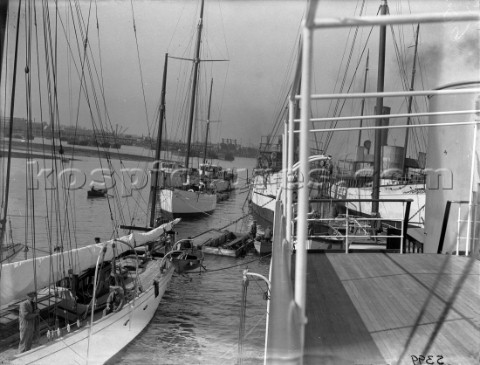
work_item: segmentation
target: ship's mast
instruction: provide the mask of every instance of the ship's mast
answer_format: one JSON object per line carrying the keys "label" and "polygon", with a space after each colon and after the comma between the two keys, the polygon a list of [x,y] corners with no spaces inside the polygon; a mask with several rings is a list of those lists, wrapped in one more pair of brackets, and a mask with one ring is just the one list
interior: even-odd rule
{"label": "ship's mast", "polygon": [[205,141],[204,152],[203,163],[206,164],[207,160],[207,150],[208,144],[209,128],[210,124],[211,104],[212,95],[213,83],[213,79],[212,77],[211,81],[209,97],[208,109],[207,116],[206,134]]}
{"label": "ship's mast", "polygon": [[[379,209],[379,201],[380,179],[382,155],[382,129],[376,129],[375,132],[374,161],[372,198],[372,215],[378,215]],[[378,91],[380,93],[384,91],[385,57],[386,39],[386,26],[382,25],[380,28],[380,42],[378,64],[377,93]],[[376,101],[376,115],[383,115],[383,97],[378,97]],[[380,7],[380,15],[386,15],[388,11],[387,1],[384,0]],[[375,124],[377,127],[382,126],[383,122],[381,119],[376,119]]]}
{"label": "ship's mast", "polygon": [[[3,64],[3,55],[5,44],[5,38],[6,28],[8,13],[9,4],[9,0],[0,0],[0,70],[2,70]],[[1,71],[0,73],[0,82],[1,80]]]}
{"label": "ship's mast", "polygon": [[[418,24],[417,26],[415,44],[412,71],[410,89],[410,91],[414,91],[414,85],[416,69],[416,62],[418,49],[418,45],[419,29],[420,25]],[[407,127],[406,129],[404,145],[404,151],[403,162],[404,160],[403,169],[404,176],[406,172],[406,163],[407,152],[409,137],[409,128]],[[411,124],[411,119],[410,115],[412,108],[413,97],[411,94],[408,100],[408,112],[407,110],[408,115],[406,124],[407,126]]]}
{"label": "ship's mast", "polygon": [[[3,215],[0,221],[0,245],[3,245],[4,238],[6,230],[7,215],[8,211],[9,189],[10,185],[11,163],[12,147],[13,125],[15,101],[16,80],[17,72],[19,38],[20,18],[20,12],[22,4],[22,1],[20,0],[18,6],[15,43],[15,51],[13,69],[12,85],[10,105],[10,121],[8,135],[8,144],[6,176],[3,206]],[[1,7],[0,21],[4,23],[0,27],[3,28],[2,40],[0,45],[2,48],[2,56],[3,58],[4,37],[6,25],[6,21],[8,10],[8,0],[6,3],[2,0]],[[2,69],[0,67],[0,74]]]}
{"label": "ship's mast", "polygon": [[[365,94],[366,90],[367,80],[368,76],[369,66],[369,52],[367,52],[366,65],[364,78],[363,91]],[[358,138],[358,144],[356,145],[360,146],[361,144],[361,135],[363,123],[363,119],[360,119],[360,126]],[[365,104],[365,98],[362,99],[361,110],[361,116],[365,115],[364,114]]]}
{"label": "ship's mast", "polygon": [[198,75],[198,71],[200,62],[200,53],[201,35],[203,26],[203,22],[204,0],[202,0],[201,3],[200,16],[197,28],[197,36],[196,40],[195,53],[193,61],[193,81],[192,85],[190,106],[189,113],[189,121],[187,135],[187,141],[185,161],[185,168],[188,169],[189,165],[190,149],[193,125],[194,114],[195,110],[196,92]]}
{"label": "ship's mast", "polygon": [[164,121],[165,115],[165,107],[166,85],[167,76],[168,58],[168,52],[165,55],[164,70],[162,83],[161,98],[159,114],[159,122],[156,148],[154,164],[153,163],[152,182],[150,196],[151,201],[150,220],[150,227],[154,227],[155,221],[156,202],[157,198],[159,176],[160,158],[162,135]]}

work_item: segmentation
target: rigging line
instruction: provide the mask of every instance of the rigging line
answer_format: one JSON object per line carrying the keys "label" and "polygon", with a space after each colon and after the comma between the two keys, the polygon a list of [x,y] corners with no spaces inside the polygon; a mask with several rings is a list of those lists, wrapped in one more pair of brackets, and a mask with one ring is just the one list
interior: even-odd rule
{"label": "rigging line", "polygon": [[[27,100],[26,104],[27,114],[26,137],[27,143],[27,154],[32,153],[32,148],[30,140],[30,136],[33,136],[32,125],[32,86],[30,68],[31,70],[32,51],[32,7],[34,3],[30,2],[25,4],[26,20],[25,24],[26,46],[26,64],[25,68],[26,96]],[[25,227],[28,231],[28,220],[30,215],[30,219],[32,238],[32,247],[36,249],[35,205],[33,183],[33,165],[28,163],[28,159],[25,160],[26,166],[26,182],[25,186],[26,190],[26,225]],[[33,255],[33,269],[34,281],[36,284],[36,253],[34,250]],[[29,216],[29,208],[28,210],[29,198],[32,212]],[[35,291],[37,289],[35,283]],[[25,240],[27,243],[27,236]]]}
{"label": "rigging line", "polygon": [[[279,91],[277,95],[276,106],[272,109],[273,111],[272,119],[274,123],[270,132],[269,135],[272,136],[276,135],[281,124],[281,115],[285,114],[285,109],[288,104],[289,95],[292,93],[292,86],[290,81],[292,73],[295,67],[296,63],[295,61],[298,56],[298,45],[300,42],[301,37],[300,33],[301,23],[297,30],[298,36],[290,52],[290,57],[287,63],[282,84]],[[265,150],[269,147],[265,145]]]}
{"label": "rigging line", "polygon": [[[104,97],[103,74],[102,67],[99,74],[95,63],[93,63],[96,77],[97,75],[97,80],[99,80],[99,87],[101,91],[105,114],[111,130],[113,131],[113,127],[109,117],[108,110],[106,107],[105,97]],[[90,44],[88,42],[88,36],[83,36],[83,28],[80,28],[80,32],[82,33],[82,39],[85,39],[85,41],[82,40],[83,47],[85,51],[84,56],[84,60],[87,53],[87,44],[89,52],[93,55]],[[60,22],[64,31],[65,36],[69,51],[73,54],[69,34],[66,27],[61,18],[60,17]],[[94,88],[95,83],[93,80],[91,66],[90,61],[87,57],[87,66],[89,69],[89,74],[91,82],[92,88]],[[96,97],[96,104],[98,116],[101,120],[101,114],[100,107],[98,102],[98,98]],[[77,41],[77,46],[81,43],[78,40],[78,34],[74,21],[73,25]],[[78,74],[81,79],[82,75],[74,59],[72,59]],[[84,84],[82,83],[79,90],[83,90],[88,95],[86,83]],[[75,131],[74,139],[76,139],[78,126],[78,121]],[[79,46],[77,49],[79,54],[82,53]],[[81,14],[77,16],[80,21],[82,18]],[[101,52],[100,55],[100,65],[102,64],[101,59]],[[75,147],[71,147],[73,148],[72,157],[74,152]],[[73,16],[73,10],[71,10],[72,18]],[[69,18],[67,16],[67,21]]]}
{"label": "rigging line", "polygon": [[[277,101],[277,109],[287,109],[289,104],[289,95],[296,93],[296,90],[293,90],[294,84],[290,81],[295,74],[298,60],[301,56],[302,29],[302,22],[299,22],[297,29],[297,36],[295,41],[292,46],[290,53],[290,58],[288,62],[284,78],[281,87],[281,93],[279,93],[279,98]],[[281,101],[280,99],[282,94],[286,97]],[[284,113],[287,111],[280,111],[280,113]],[[305,12],[302,18],[302,20],[305,16]]]}
{"label": "rigging line", "polygon": [[[77,140],[77,136],[79,117],[80,100],[81,92],[83,87],[84,79],[84,67],[86,55],[86,51],[84,46],[83,58],[82,53],[80,46],[79,37],[74,15],[74,8],[73,10],[71,1],[70,0],[69,5],[70,14],[72,19],[72,23],[74,34],[76,41],[77,49],[80,59],[80,71],[74,60],[75,67],[77,71],[80,81],[80,85],[77,98],[77,104],[75,116],[75,126],[73,139]],[[85,44],[84,38],[82,36],[84,32],[80,29],[82,40],[82,44]],[[72,159],[75,152],[75,144],[72,147]],[[70,41],[67,38],[67,46],[71,49]],[[61,23],[65,33],[66,33],[64,25],[60,17],[60,23]],[[77,15],[79,20],[82,18],[77,14]],[[78,7],[76,12],[78,13]],[[79,27],[81,24],[79,21]]]}
{"label": "rigging line", "polygon": [[148,134],[151,135],[151,127],[149,118],[148,113],[145,91],[143,73],[141,62],[140,52],[139,47],[137,33],[135,16],[133,2],[132,0],[129,2],[131,3],[132,19],[133,25],[132,23],[133,28],[136,46],[138,64],[139,68],[141,85],[144,107],[145,114]]}
{"label": "rigging line", "polygon": [[[12,145],[13,123],[14,110],[15,100],[16,78],[17,71],[18,51],[19,34],[21,9],[21,0],[19,0],[19,4],[17,16],[17,27],[15,45],[15,51],[13,71],[12,91],[10,103],[10,118],[9,135],[8,152],[8,156],[11,156]],[[4,195],[5,193],[3,215],[0,222],[1,226],[0,239],[0,244],[3,244],[4,237],[6,225],[6,221],[8,210],[8,203],[10,180],[11,158],[7,158],[7,170],[5,188]]]}
{"label": "rigging line", "polygon": [[[85,93],[86,101],[89,107],[90,115],[92,119],[92,123],[94,131],[99,128],[95,124],[95,119],[92,111],[90,99],[86,87],[86,81],[84,84],[83,80],[87,81],[86,80],[85,75],[85,71],[84,65],[88,66],[87,67],[88,73],[93,86],[94,85],[91,64],[89,59],[87,56],[87,43],[85,40],[84,45],[84,55],[82,63],[82,76],[81,74],[82,84],[79,93],[82,89]],[[100,119],[100,130],[105,140],[105,134],[101,120],[101,116],[99,104],[97,95],[93,87],[92,88],[92,92],[94,92],[94,100],[97,112]],[[109,200],[108,204],[112,221],[112,224],[115,230],[116,225],[113,222],[113,214],[111,205]],[[104,153],[106,156],[107,160],[110,160],[110,156],[109,152],[105,149]],[[76,131],[78,127],[79,108],[77,109],[77,124]],[[98,139],[97,141],[97,150],[100,155],[100,150],[98,144]],[[83,35],[83,28],[80,27],[80,31]],[[108,112],[106,112],[108,121],[109,121]],[[88,37],[86,36],[81,39],[88,39]],[[81,12],[78,18],[81,19]],[[95,132],[95,138],[97,138],[97,134]],[[99,72],[96,72],[97,77]],[[88,23],[87,25],[87,32],[88,30]],[[90,51],[92,49],[88,48]],[[113,128],[110,123],[111,128]],[[77,45],[79,44],[77,41]]]}
{"label": "rigging line", "polygon": [[[68,204],[68,200],[75,200],[75,198],[74,194],[70,194],[69,190],[66,194],[65,210],[67,213],[67,231],[63,233],[68,235],[70,243],[72,240],[71,236],[72,229],[70,229],[70,224],[73,224],[74,227],[73,232],[74,236],[76,232],[76,223],[74,218],[73,223],[72,222],[68,217],[68,208],[70,207],[72,210],[72,214],[74,217],[75,213],[75,212],[72,206]],[[68,39],[68,34],[66,31],[62,21],[61,22],[61,18],[60,21],[62,24],[64,31]],[[97,103],[97,108],[99,112],[98,102]],[[63,165],[63,160],[62,162],[62,167]],[[90,77],[92,78],[91,75],[90,73]],[[98,77],[98,73],[97,71],[97,75]],[[76,243],[76,238],[75,241]]]}
{"label": "rigging line", "polygon": [[[42,3],[43,7],[43,17],[44,21],[43,24],[46,53],[45,54],[46,58],[47,76],[47,81],[49,97],[49,105],[51,120],[52,132],[54,132],[55,121],[55,117],[58,116],[58,108],[56,110],[57,114],[53,113],[55,109],[52,105],[56,99],[56,75],[54,71],[50,72],[50,59],[52,62],[52,70],[54,70],[54,65],[53,61],[55,58],[56,52],[53,51],[53,41],[51,37],[51,26],[48,7],[48,3],[44,2]],[[58,194],[55,195],[55,190],[51,196],[52,202],[52,206],[55,205],[56,209],[55,208],[57,222],[56,227],[57,233],[56,237],[58,242],[59,236],[61,240],[61,236],[59,233],[60,226],[59,225],[59,207]],[[55,166],[55,171],[57,171],[56,159],[52,159],[53,163]],[[55,149],[54,138],[52,142]],[[52,74],[52,80],[50,77]],[[57,199],[54,198],[56,195]]]}
{"label": "rigging line", "polygon": [[[350,89],[355,79],[357,72],[359,68],[361,59],[362,59],[364,54],[367,47],[367,43],[370,38],[371,34],[373,30],[373,26],[372,26],[369,33],[366,41],[357,63],[357,66],[352,76],[352,80],[348,89]],[[359,31],[359,27],[357,26],[354,33],[352,44],[348,58],[346,68],[347,70],[349,66],[353,55],[354,45]],[[345,100],[341,101],[337,99],[333,114],[334,115],[340,115],[341,111],[342,111],[346,101]],[[324,150],[326,152],[328,148],[333,137],[333,130],[327,134]],[[346,81],[347,73],[345,72],[341,84],[340,91],[344,90],[344,86]],[[365,2],[364,0],[362,4],[361,9],[359,15],[363,13]],[[335,128],[337,124],[336,122],[331,122],[330,125],[334,127],[331,128]],[[342,58],[341,64],[343,64],[343,60],[345,56],[346,48]],[[329,113],[333,100],[330,104],[328,113]],[[334,89],[336,89],[337,85],[336,82]],[[350,37],[350,29],[348,38]],[[339,72],[340,74],[340,67]]]}
{"label": "rigging line", "polygon": [[[339,66],[337,74],[335,78],[335,82],[333,90],[336,90],[338,85],[338,80],[341,80],[340,74],[343,70],[341,69],[348,70],[349,61],[344,69],[342,66],[344,63],[345,57],[347,53],[347,47],[352,31],[351,27],[348,32],[347,38],[341,60]],[[332,107],[335,102],[334,112],[333,110],[333,115],[336,115],[336,111],[338,107],[340,100],[332,100],[329,105],[327,112],[328,116]],[[358,33],[358,25],[355,29],[352,44],[350,48],[350,57],[352,53],[355,45],[355,40]],[[343,85],[347,75],[346,70],[342,79],[342,86],[340,87],[340,91],[343,90]],[[360,9],[359,16],[362,15],[365,3],[365,0],[363,0]],[[328,143],[326,143],[326,150],[328,147]],[[356,7],[354,15],[357,9]],[[327,137],[328,140],[329,133]],[[369,38],[368,36],[367,42]]]}
{"label": "rigging line", "polygon": [[[10,34],[9,29],[11,27],[5,26],[5,32],[2,47],[3,45],[3,49],[2,53],[7,51],[9,47]],[[3,104],[1,110],[1,117],[6,121],[7,102],[8,103],[6,96],[3,100]],[[2,63],[5,70],[8,71],[9,67],[8,57],[6,57],[2,54]],[[3,91],[3,95],[7,95],[8,89],[8,82],[6,82],[6,77],[5,75],[5,79],[2,79],[0,73],[0,80],[5,80],[3,83],[4,86]],[[1,203],[0,207],[3,211],[4,201],[4,195],[0,193],[1,199]],[[3,135],[6,136],[7,134],[7,128],[6,123],[3,123]],[[9,23],[10,16],[8,11],[6,11],[6,17],[5,21],[8,25]],[[4,172],[5,168],[4,164],[0,164],[0,171],[2,172],[2,176],[4,176]],[[2,148],[4,147],[5,140],[0,141]],[[0,273],[1,271],[1,264],[0,266]],[[0,253],[0,259],[1,257],[1,251]]]}
{"label": "rigging line", "polygon": [[[344,106],[345,108],[346,101],[344,100],[337,100],[334,112],[334,115],[339,115],[342,113]],[[355,80],[355,79],[358,69],[360,65],[360,62],[358,62],[353,76],[352,77],[351,83],[348,89],[349,91]],[[347,66],[347,70],[349,66],[353,57],[353,45],[352,43],[352,47],[348,57]],[[347,76],[347,73],[345,73],[341,85],[340,90],[344,90],[345,85]],[[333,136],[333,132],[329,132],[327,135],[327,148]],[[355,29],[354,42],[358,34],[359,29]],[[335,125],[336,127],[336,125],[335,121],[331,123]]]}
{"label": "rigging line", "polygon": [[167,46],[167,53],[170,53],[170,48],[172,44],[173,40],[175,34],[181,19],[182,19],[185,8],[187,3],[185,2],[181,10],[180,16],[178,18],[172,33],[172,35],[169,42]]}
{"label": "rigging line", "polygon": [[[9,29],[11,27],[5,26],[5,32],[2,47],[3,45],[3,49],[2,53],[3,59],[2,61],[4,69],[7,71],[9,70],[9,66],[8,57],[3,56],[3,52],[6,52],[9,48],[10,34]],[[6,116],[7,106],[8,101],[6,97],[1,99],[3,99],[3,106],[0,113],[3,120],[6,120]],[[4,86],[3,91],[3,95],[7,95],[8,89],[8,82],[3,82]],[[0,210],[4,210],[4,194],[0,194],[1,203]],[[0,169],[2,176],[5,176],[5,164],[0,164]],[[6,123],[3,123],[3,135],[6,136],[8,135],[7,130]],[[9,24],[10,16],[7,10],[5,20],[6,24]],[[2,149],[4,148],[5,138],[0,142]],[[2,254],[0,249],[0,259],[2,258]],[[0,79],[2,79],[1,76],[1,69],[0,72]],[[0,276],[1,274],[1,264],[0,266]],[[0,243],[1,245],[1,238]]]}
{"label": "rigging line", "polygon": [[[220,271],[229,270],[238,267],[250,264],[251,263],[264,260],[267,257],[272,255],[270,254],[263,256],[253,260],[230,266],[212,270],[208,270],[203,273],[206,274],[207,274]],[[185,274],[193,274],[195,273],[190,273],[186,272]]]}
{"label": "rigging line", "polygon": [[[99,25],[98,13],[97,0],[95,0],[96,20],[97,30],[98,48],[99,62],[100,74],[99,73],[94,62],[94,68],[98,79],[100,80],[99,85],[101,92],[105,117],[105,118],[109,123],[113,132],[113,127],[110,120],[107,106],[105,96],[105,92],[103,72],[103,65],[101,47],[101,41]],[[114,143],[117,143],[117,137],[116,130],[113,136]],[[91,53],[91,48],[90,51]]]}
{"label": "rigging line", "polygon": [[224,16],[222,10],[221,2],[219,0],[218,5],[219,11],[221,15],[220,16],[220,17],[222,21],[220,23],[222,27],[222,31],[224,43],[224,45],[227,51],[227,57],[225,58],[229,59],[230,57],[227,40],[226,39],[226,34],[224,21]]}
{"label": "rigging line", "polygon": [[[347,89],[348,93],[351,89],[353,85],[359,68],[361,64],[360,61],[366,49],[366,44],[362,51],[361,56],[353,75],[352,74],[352,79]],[[337,114],[337,106],[340,105],[340,100],[337,101],[337,104],[335,112],[337,115],[341,115],[341,113],[343,109],[346,104],[346,99],[343,99],[340,108],[339,112]],[[325,152],[326,152],[331,141],[333,137],[333,131],[328,134],[328,136],[325,148]],[[334,128],[337,126],[337,122],[335,121],[336,122],[332,122],[333,126],[332,128]],[[371,33],[370,31],[369,36],[369,38]]]}
{"label": "rigging line", "polygon": [[[406,54],[403,58],[403,62],[402,62],[401,58],[401,53],[398,46],[396,39],[394,30],[392,25],[392,28],[391,26],[394,43],[395,49],[395,50],[397,57],[398,64],[404,66],[400,69],[403,71],[403,86],[405,90],[409,89],[408,82],[408,77],[406,69]],[[419,137],[419,133],[413,133],[413,137],[417,143],[417,151],[420,151]],[[414,110],[419,110],[417,101],[415,99],[414,102]],[[415,149],[412,142],[411,146],[407,146],[407,148],[410,147],[410,150],[415,150]],[[408,101],[408,98],[407,97],[404,99]],[[423,133],[425,133],[424,130]],[[417,119],[419,118],[414,118]]]}
{"label": "rigging line", "polygon": [[[292,92],[291,89],[293,85],[288,86],[287,78],[288,79],[292,78],[288,75],[291,75],[294,67],[294,55],[295,51],[292,51],[290,61],[287,66],[287,70],[285,73],[285,77],[279,92],[278,100],[276,102],[277,106],[273,108],[274,112],[274,116],[271,117],[274,122],[271,131],[268,135],[272,136],[276,135],[282,124],[282,118],[286,113],[287,108],[288,104],[289,96]],[[267,145],[265,145],[265,149],[269,149]]]}
{"label": "rigging line", "polygon": [[[37,72],[38,94],[38,100],[40,115],[40,120],[43,126],[43,96],[41,90],[41,83],[40,72],[38,72],[40,69],[40,62],[39,39],[37,23],[37,8],[35,5],[34,10],[34,18],[36,46],[36,60]],[[50,213],[49,210],[48,199],[47,194],[43,194],[45,195],[45,206],[47,218],[46,221],[46,227],[47,233],[51,229],[50,222],[48,218]],[[45,150],[44,128],[41,129],[42,137],[42,150],[43,156],[47,156],[46,149]],[[44,169],[46,167],[46,160],[44,157],[43,162]],[[47,175],[43,174],[45,186],[46,186],[46,176]],[[54,154],[54,151],[51,152]]]}
{"label": "rigging line", "polygon": [[[361,56],[358,63],[354,73],[352,77],[352,80],[347,90],[350,91],[353,84],[355,80],[355,77],[358,71],[360,64],[361,57],[362,57],[366,49],[366,43],[365,46],[362,51]],[[324,149],[325,151],[326,152],[331,141],[333,136],[333,132],[332,134],[329,134],[327,140],[326,145]],[[340,115],[346,103],[344,102],[346,101],[344,98],[342,105],[340,109],[340,113],[337,115]],[[335,128],[337,126],[337,122],[332,122],[333,127],[331,128]],[[368,38],[370,38],[371,33],[373,29],[374,28],[372,28],[369,34]]]}
{"label": "rigging line", "polygon": [[[97,28],[98,50],[98,55],[100,66],[100,76],[99,74],[100,82],[100,88],[102,96],[103,102],[103,106],[105,115],[105,119],[108,119],[107,106],[107,102],[105,99],[105,85],[103,76],[103,72],[102,51],[100,33],[100,24],[98,20],[98,7],[97,0],[95,0],[95,16]],[[96,67],[94,71],[97,71]],[[116,139],[116,136],[113,138]]]}
{"label": "rigging line", "polygon": [[[50,103],[53,104],[50,109],[55,113],[53,118],[52,125],[54,125],[55,118],[59,124],[59,113],[57,93],[57,75],[56,70],[58,49],[58,5],[55,6],[55,29],[54,33],[55,37],[55,41],[53,43],[51,36],[50,20],[48,8],[48,3],[46,7],[44,2],[44,10],[47,9],[46,13],[48,17],[48,21],[49,27],[46,31],[45,39],[50,41],[50,47],[52,64],[51,73],[53,81],[53,95],[51,94],[52,99],[50,99]],[[63,229],[62,218],[61,212],[60,195],[58,190],[54,190],[52,196],[55,203],[57,238],[61,241],[57,243],[57,247],[61,247],[63,250],[66,231]],[[54,157],[53,162],[55,166],[55,172],[58,171],[58,161]],[[68,201],[68,197],[66,192],[64,192],[64,201]],[[59,263],[59,265],[63,265],[63,270],[65,274],[65,263]],[[68,241],[68,246],[71,247],[71,241]]]}
{"label": "rigging line", "polygon": [[[52,34],[50,28],[48,35],[50,40],[50,44],[52,68],[51,68],[53,92],[51,103],[52,103],[52,111],[54,114],[54,121],[56,121],[58,125],[58,130],[60,130],[60,117],[58,105],[58,90],[57,88],[58,84],[57,80],[58,50],[58,7],[56,4],[55,9],[55,15],[54,41],[50,38]],[[53,193],[55,204],[57,236],[57,240],[59,240],[57,247],[63,250],[64,244],[64,231],[62,221],[60,196],[59,191],[54,189]],[[63,269],[63,273],[65,273],[65,262],[61,262],[57,265]],[[58,161],[54,159],[55,173],[58,171]],[[58,189],[58,186],[55,187]]]}

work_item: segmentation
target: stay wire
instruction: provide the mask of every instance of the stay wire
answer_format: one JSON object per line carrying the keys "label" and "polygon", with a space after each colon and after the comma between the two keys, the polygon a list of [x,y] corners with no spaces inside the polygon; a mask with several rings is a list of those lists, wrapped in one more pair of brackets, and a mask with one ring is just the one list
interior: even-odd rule
{"label": "stay wire", "polygon": [[145,92],[143,72],[141,60],[138,40],[137,33],[137,28],[135,16],[134,6],[132,0],[130,0],[132,16],[132,23],[135,40],[137,57],[138,64],[140,76],[141,87],[143,99],[145,116],[146,120],[147,128],[148,135],[152,135],[151,132],[151,123],[149,119]]}
{"label": "stay wire", "polygon": [[[239,264],[212,270],[207,269],[203,274],[206,274],[215,272],[229,270],[238,267],[250,264],[251,263],[256,262],[263,261],[270,256],[272,255],[270,254],[268,254],[253,260],[245,262],[243,262]],[[198,274],[198,272],[188,272],[184,274]]]}
{"label": "stay wire", "polygon": [[[34,10],[34,15],[36,54],[37,79],[38,87],[38,106],[40,115],[40,119],[43,123],[44,118],[43,101],[42,84],[40,74],[40,56],[38,26],[37,12],[37,8],[35,5]],[[47,236],[50,232],[51,228],[49,216],[50,216],[50,207],[48,203],[48,198],[47,194],[44,194],[45,200],[46,222],[46,228]],[[42,152],[43,156],[47,156],[47,154],[44,136],[44,129],[42,124],[41,134],[42,132]],[[46,174],[43,174],[44,182],[44,186],[46,187],[47,180]],[[43,162],[43,166],[46,171],[47,168],[46,160],[44,157]],[[55,158],[55,152],[53,148],[50,152],[52,154],[52,158]],[[47,242],[51,242],[50,238]]]}

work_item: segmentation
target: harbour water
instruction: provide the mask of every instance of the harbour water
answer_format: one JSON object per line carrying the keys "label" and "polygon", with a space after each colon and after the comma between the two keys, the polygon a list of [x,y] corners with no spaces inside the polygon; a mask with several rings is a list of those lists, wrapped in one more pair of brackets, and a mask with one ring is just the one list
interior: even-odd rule
{"label": "harbour water", "polygon": [[[243,273],[245,269],[268,276],[269,260],[252,254],[239,259],[207,255],[204,264],[206,270],[185,275],[174,275],[154,318],[147,328],[127,347],[109,362],[113,364],[235,364],[238,360],[238,346]],[[76,161],[66,163],[63,168],[75,169],[74,175],[80,179],[75,184],[81,184],[84,174],[87,180],[82,188],[69,190],[68,199],[70,208],[65,208],[61,218],[64,226],[67,216],[71,228],[60,234],[45,222],[52,221],[50,203],[45,187],[52,183],[39,177],[35,192],[35,236],[30,229],[25,233],[27,219],[25,213],[32,204],[26,202],[25,195],[26,166],[24,160],[13,159],[13,178],[12,191],[10,196],[12,236],[14,242],[28,241],[30,249],[27,253],[28,258],[35,252],[42,255],[61,242],[65,249],[71,246],[81,246],[92,243],[96,236],[103,240],[111,238],[114,226],[122,213],[124,223],[140,225],[145,225],[146,202],[148,202],[148,186],[141,193],[122,197],[118,203],[114,197],[103,199],[87,199],[88,184],[100,175],[91,172],[100,167],[105,168],[108,164],[95,158],[83,157]],[[228,199],[218,203],[216,212],[191,220],[184,220],[175,228],[180,238],[196,235],[210,228],[224,228],[238,232],[246,231],[251,221],[247,199],[249,194],[244,188],[248,176],[252,171],[255,159],[237,158],[234,162],[219,161],[225,168],[236,166],[239,170],[239,180],[236,191],[232,193]],[[243,347],[243,364],[261,364],[263,359],[266,307],[264,294],[266,287],[264,282],[250,281],[247,293],[247,317],[245,325],[245,339]],[[148,170],[148,166],[133,161],[121,162],[112,160],[112,168]],[[139,153],[140,149],[133,147],[122,147],[125,151]],[[54,176],[60,187],[63,179],[57,172]],[[121,212],[113,206],[122,206]],[[38,166],[41,171],[43,160]]]}

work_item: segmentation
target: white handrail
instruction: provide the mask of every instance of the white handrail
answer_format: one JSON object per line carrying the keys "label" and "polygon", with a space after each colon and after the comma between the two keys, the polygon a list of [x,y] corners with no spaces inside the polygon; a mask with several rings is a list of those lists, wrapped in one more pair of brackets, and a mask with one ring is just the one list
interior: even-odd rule
{"label": "white handrail", "polygon": [[[472,110],[461,110],[451,111],[433,112],[411,113],[386,114],[378,115],[351,116],[347,117],[333,117],[315,118],[311,118],[310,121],[314,122],[337,121],[353,121],[361,119],[365,120],[368,119],[383,119],[387,118],[390,119],[412,117],[436,116],[451,115],[457,115],[476,114],[480,112],[477,108]],[[295,122],[300,122],[300,120],[296,118]],[[472,124],[476,122],[474,122],[468,122]],[[391,126],[385,126],[388,128]]]}
{"label": "white handrail", "polygon": [[380,16],[344,17],[335,18],[317,19],[314,20],[313,25],[314,29],[327,28],[334,28],[371,26],[381,26],[406,24],[429,23],[438,23],[452,21],[471,21],[480,20],[480,13],[476,12],[453,12],[449,13],[415,14],[403,15],[386,15]]}
{"label": "white handrail", "polygon": [[[450,95],[463,94],[469,94],[480,93],[480,88],[466,88],[464,89],[452,89],[430,90],[403,91],[381,92],[352,93],[344,93],[322,94],[313,94],[309,97],[314,100],[349,99],[357,99],[376,98],[381,97],[385,98],[390,97],[422,96]],[[295,99],[300,99],[300,95],[295,95]]]}
{"label": "white handrail", "polygon": [[[308,132],[313,132],[342,131],[349,131],[362,129],[363,130],[388,129],[413,128],[423,128],[447,126],[473,125],[475,125],[479,122],[472,121],[467,122],[460,122],[440,123],[432,124],[398,125],[380,126],[354,127],[332,128],[316,129],[312,129]],[[294,133],[298,133],[298,131],[294,131]]]}

